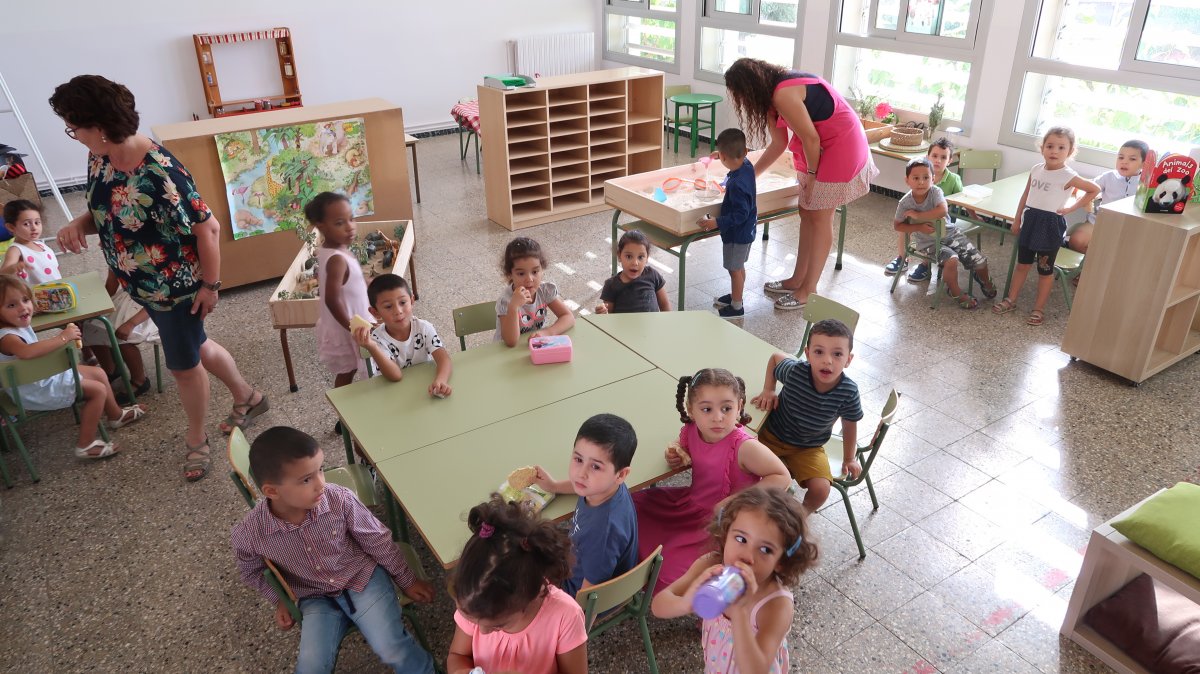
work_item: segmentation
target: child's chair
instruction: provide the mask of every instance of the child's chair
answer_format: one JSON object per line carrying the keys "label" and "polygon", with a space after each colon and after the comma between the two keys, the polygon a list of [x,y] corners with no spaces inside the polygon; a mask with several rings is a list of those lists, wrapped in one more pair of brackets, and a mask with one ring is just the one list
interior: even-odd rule
{"label": "child's chair", "polygon": [[580,590],[575,599],[585,611],[585,623],[590,641],[617,625],[629,619],[637,620],[640,630],[651,674],[658,674],[658,669],[648,628],[647,618],[650,608],[653,590],[663,561],[661,544],[645,559],[632,569],[618,577],[597,585]]}
{"label": "child's chair", "polygon": [[894,389],[890,393],[882,411],[882,415],[871,441],[868,445],[858,447],[856,453],[863,470],[857,479],[850,479],[846,476],[839,476],[843,461],[843,451],[842,438],[834,435],[825,446],[832,473],[836,476],[831,484],[841,495],[860,554],[859,559],[864,559],[866,555],[864,544],[850,500],[849,490],[865,481],[873,506],[873,510],[878,510],[879,505],[870,476],[870,470],[890,426],[894,420],[899,401],[900,393]]}
{"label": "child's chair", "polygon": [[807,322],[800,347],[795,355],[799,359],[807,345],[814,324],[824,319],[836,319],[847,325],[852,335],[855,331],[859,317],[858,312],[833,300],[812,293],[808,296],[803,312],[803,317]]}
{"label": "child's chair", "polygon": [[[964,150],[959,151],[958,158],[958,172],[966,183],[965,170],[991,170],[991,182],[996,182],[1003,155],[1000,151]],[[1004,243],[1005,233],[1003,227],[1000,232],[1000,246]]]}
{"label": "child's chair", "polygon": [[[72,344],[65,344],[49,353],[34,359],[6,361],[3,367],[3,381],[8,390],[0,390],[0,408],[5,416],[4,425],[34,483],[40,480],[19,432],[20,426],[55,411],[27,411],[20,396],[19,386],[34,383],[69,370],[75,374],[75,398],[70,407],[79,423],[79,408],[83,400],[82,388],[78,368],[78,354]],[[11,488],[13,483],[5,461],[0,457],[0,472],[7,487]],[[109,436],[104,422],[98,424],[98,431],[104,440],[109,442]]]}
{"label": "child's chair", "polygon": [[[930,265],[931,273],[936,272],[936,281],[933,295],[930,305],[931,309],[936,309],[945,288],[945,280],[939,268],[939,257],[942,246],[941,242],[945,236],[945,219],[940,218],[929,223],[934,227],[935,231],[932,235],[934,239],[934,244],[931,251],[920,250],[914,245],[912,234],[905,234],[905,244],[906,256],[910,258],[916,258]],[[890,292],[894,293],[902,274],[894,274]],[[968,273],[968,294],[973,289],[974,275]],[[907,217],[904,224],[916,224],[921,221],[912,221]],[[965,233],[974,229],[959,229]]]}
{"label": "child's chair", "polygon": [[496,324],[495,302],[483,302],[457,308],[452,311],[455,334],[459,337],[461,351],[466,351],[466,336],[491,330],[495,330]]}
{"label": "child's chair", "polygon": [[673,117],[671,113],[669,100],[672,96],[691,93],[691,85],[670,85],[664,87],[664,129],[668,136],[671,132],[672,125],[678,126],[682,124],[690,124],[692,117],[692,108],[685,108],[679,111],[678,116]]}
{"label": "child's chair", "polygon": [[1076,251],[1063,247],[1057,253],[1054,266],[1054,273],[1060,284],[1068,312],[1071,311],[1073,299],[1072,280],[1079,277],[1083,267],[1085,255]]}

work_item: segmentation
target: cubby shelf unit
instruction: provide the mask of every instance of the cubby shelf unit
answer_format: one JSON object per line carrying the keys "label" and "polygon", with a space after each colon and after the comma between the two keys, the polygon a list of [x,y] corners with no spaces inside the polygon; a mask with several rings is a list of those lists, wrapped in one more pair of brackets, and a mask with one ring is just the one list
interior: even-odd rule
{"label": "cubby shelf unit", "polygon": [[662,126],[663,74],[659,71],[630,67],[538,79],[536,87],[501,90],[482,86],[478,88],[483,145],[485,190],[488,219],[513,230],[605,210],[602,185],[604,180],[662,168]]}

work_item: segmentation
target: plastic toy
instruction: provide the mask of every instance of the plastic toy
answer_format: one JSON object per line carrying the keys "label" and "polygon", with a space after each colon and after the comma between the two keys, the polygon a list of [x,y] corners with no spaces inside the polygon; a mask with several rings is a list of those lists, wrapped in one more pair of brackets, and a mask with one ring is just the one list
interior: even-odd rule
{"label": "plastic toy", "polygon": [[573,354],[572,343],[569,336],[564,335],[534,337],[529,340],[529,344],[531,361],[535,364],[544,364],[568,362],[572,359]]}

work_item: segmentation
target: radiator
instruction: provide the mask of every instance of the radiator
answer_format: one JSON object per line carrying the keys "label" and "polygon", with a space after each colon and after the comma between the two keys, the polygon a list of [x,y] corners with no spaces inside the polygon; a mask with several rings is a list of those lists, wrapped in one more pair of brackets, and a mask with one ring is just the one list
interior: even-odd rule
{"label": "radiator", "polygon": [[569,74],[593,70],[595,62],[595,33],[587,32],[524,37],[508,42],[510,66],[512,72],[538,77]]}

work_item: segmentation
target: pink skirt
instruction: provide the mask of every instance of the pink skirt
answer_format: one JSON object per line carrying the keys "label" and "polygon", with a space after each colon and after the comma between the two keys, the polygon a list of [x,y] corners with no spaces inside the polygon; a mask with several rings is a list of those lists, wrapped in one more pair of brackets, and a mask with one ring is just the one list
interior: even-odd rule
{"label": "pink skirt", "polygon": [[800,191],[799,206],[802,210],[822,210],[836,208],[847,204],[867,194],[870,190],[871,181],[880,173],[869,156],[867,161],[859,173],[846,182],[825,182],[817,180],[812,192],[811,198],[806,204],[803,199],[804,187],[809,179],[816,180],[815,176],[811,176],[804,172],[798,172],[797,176],[801,187]]}

